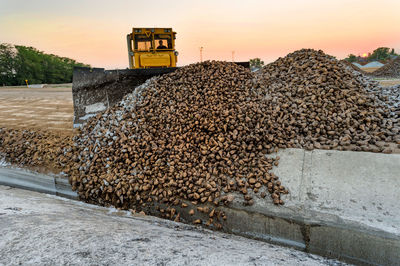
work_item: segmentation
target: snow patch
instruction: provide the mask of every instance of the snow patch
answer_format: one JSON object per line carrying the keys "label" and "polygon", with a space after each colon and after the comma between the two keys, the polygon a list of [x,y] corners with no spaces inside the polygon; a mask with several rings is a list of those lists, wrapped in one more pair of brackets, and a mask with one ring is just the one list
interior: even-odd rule
{"label": "snow patch", "polygon": [[82,117],[79,118],[82,120],[86,120],[92,117],[96,116],[96,114],[88,114]]}
{"label": "snow patch", "polygon": [[5,167],[10,165],[12,165],[5,160],[5,155],[0,153],[0,167]]}
{"label": "snow patch", "polygon": [[104,103],[100,102],[86,106],[85,107],[85,112],[88,113],[95,113],[103,111],[107,109],[107,108]]}

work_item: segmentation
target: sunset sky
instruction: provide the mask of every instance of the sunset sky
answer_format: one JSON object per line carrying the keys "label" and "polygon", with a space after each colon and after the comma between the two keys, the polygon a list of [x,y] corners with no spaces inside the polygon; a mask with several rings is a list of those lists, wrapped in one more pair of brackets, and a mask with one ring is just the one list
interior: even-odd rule
{"label": "sunset sky", "polygon": [[191,1],[171,0],[167,1],[105,0],[0,0],[0,43],[8,43],[32,46],[42,51],[72,58],[96,67],[115,68],[126,68],[128,64],[126,42],[126,34],[130,32],[132,27],[172,27],[177,33],[176,47],[180,54],[178,65],[183,65],[199,61],[199,47],[204,46],[203,59],[231,60],[233,51],[235,51],[235,61],[245,61],[258,56],[266,62],[270,62],[295,50],[303,48],[321,49],[330,54],[342,58],[351,53],[361,55],[381,46],[393,48],[400,53],[400,0],[282,0],[278,1],[260,0],[214,0]]}

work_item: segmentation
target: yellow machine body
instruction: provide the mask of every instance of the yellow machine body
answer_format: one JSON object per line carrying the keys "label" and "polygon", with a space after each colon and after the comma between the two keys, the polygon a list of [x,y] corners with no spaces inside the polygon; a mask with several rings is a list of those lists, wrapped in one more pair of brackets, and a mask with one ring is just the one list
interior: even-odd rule
{"label": "yellow machine body", "polygon": [[175,49],[176,32],[173,32],[172,28],[133,28],[131,33],[127,35],[127,40],[129,63],[129,67],[130,69],[170,67],[176,67],[178,53]]}

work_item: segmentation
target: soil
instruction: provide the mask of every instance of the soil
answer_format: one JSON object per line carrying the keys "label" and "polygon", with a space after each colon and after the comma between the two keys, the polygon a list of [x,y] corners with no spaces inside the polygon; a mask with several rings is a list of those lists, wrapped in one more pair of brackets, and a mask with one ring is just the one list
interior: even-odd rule
{"label": "soil", "polygon": [[400,79],[386,79],[384,80],[378,80],[381,85],[382,86],[387,87],[391,86],[398,85],[400,84]]}
{"label": "soil", "polygon": [[371,73],[380,68],[381,67],[365,67],[361,68],[361,69],[366,72]]}
{"label": "soil", "polygon": [[72,134],[73,126],[73,109],[72,92],[71,87],[59,87],[56,85],[51,87],[41,88],[7,87],[0,87],[0,127],[12,128],[17,129],[21,128],[28,129],[40,129],[59,132],[63,134]]}

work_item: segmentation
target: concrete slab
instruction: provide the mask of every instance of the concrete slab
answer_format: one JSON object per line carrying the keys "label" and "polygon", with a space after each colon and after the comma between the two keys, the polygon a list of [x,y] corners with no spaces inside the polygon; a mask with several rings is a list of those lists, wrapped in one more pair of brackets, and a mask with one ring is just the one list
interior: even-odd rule
{"label": "concrete slab", "polygon": [[[258,238],[285,245],[295,246],[314,253],[339,258],[356,263],[381,264],[395,264],[400,261],[400,176],[400,154],[383,154],[359,152],[321,150],[307,151],[299,149],[286,149],[278,153],[281,159],[278,167],[273,172],[279,176],[282,183],[290,189],[290,194],[283,197],[285,206],[274,206],[270,199],[264,199],[256,198],[253,206],[244,206],[240,195],[230,208],[225,208],[225,212],[235,217],[234,221],[227,220],[228,228],[233,232]],[[264,221],[264,226],[260,225]]]}
{"label": "concrete slab", "polygon": [[400,236],[400,154],[384,154],[357,152],[345,152],[316,150],[311,152],[310,165],[309,170],[303,173],[304,177],[309,183],[306,194],[305,205],[309,211],[323,213],[330,216],[334,221],[339,217],[343,220],[350,220],[355,222]]}
{"label": "concrete slab", "polygon": [[[280,164],[272,171],[279,177],[283,184],[290,189],[290,194],[282,196],[285,202],[285,206],[275,206],[270,201],[257,198],[254,206],[245,208],[269,215],[277,215],[288,218],[306,218],[313,222],[319,223],[323,221],[328,222],[338,222],[346,220],[353,221],[364,226],[370,227],[400,236],[400,186],[400,154],[387,154],[360,152],[319,150],[307,151],[300,149],[287,149],[279,152]],[[237,201],[235,206],[241,208],[242,201]]]}

